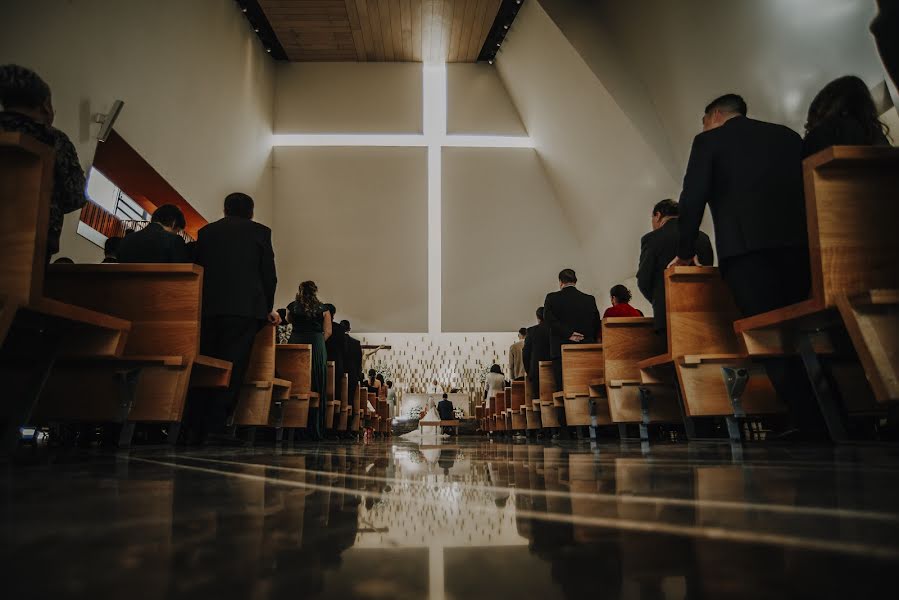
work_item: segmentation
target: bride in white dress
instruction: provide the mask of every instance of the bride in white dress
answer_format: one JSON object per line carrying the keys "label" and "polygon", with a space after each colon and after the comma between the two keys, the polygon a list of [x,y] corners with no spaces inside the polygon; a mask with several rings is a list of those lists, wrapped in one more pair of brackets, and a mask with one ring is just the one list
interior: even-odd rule
{"label": "bride in white dress", "polygon": [[[417,440],[429,439],[448,438],[449,434],[441,434],[441,427],[428,427],[423,429],[419,427],[412,431],[399,437],[404,439]],[[436,405],[433,399],[429,399],[427,407],[427,411],[419,416],[419,421],[439,421],[440,419],[436,409]]]}

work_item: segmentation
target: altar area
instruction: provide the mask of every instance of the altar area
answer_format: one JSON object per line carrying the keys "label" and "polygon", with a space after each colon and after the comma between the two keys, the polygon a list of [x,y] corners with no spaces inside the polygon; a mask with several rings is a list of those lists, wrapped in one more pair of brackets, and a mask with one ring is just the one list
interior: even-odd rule
{"label": "altar area", "polygon": [[[402,396],[399,409],[396,415],[400,418],[408,418],[412,410],[416,407],[421,407],[422,411],[426,411],[429,400],[433,399],[435,406],[442,400],[442,393],[427,394],[419,393],[404,393]],[[449,393],[448,398],[456,409],[462,409],[464,416],[466,417],[470,416],[470,397],[468,393]]]}

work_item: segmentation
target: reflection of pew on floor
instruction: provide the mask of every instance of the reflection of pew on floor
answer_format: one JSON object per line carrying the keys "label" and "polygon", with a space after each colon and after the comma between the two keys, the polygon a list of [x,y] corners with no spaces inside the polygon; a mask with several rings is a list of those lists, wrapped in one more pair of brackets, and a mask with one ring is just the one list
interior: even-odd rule
{"label": "reflection of pew on floor", "polygon": [[[751,356],[766,357],[798,354],[804,363],[833,440],[847,439],[842,412],[866,414],[885,411],[886,403],[899,401],[899,240],[894,227],[899,217],[899,149],[883,147],[837,147],[828,148],[806,159],[803,165],[812,283],[810,300],[735,322],[735,328],[743,339]],[[825,370],[838,382],[836,391],[826,384]]]}
{"label": "reflection of pew on floor", "polygon": [[666,353],[666,337],[654,331],[652,318],[633,317],[605,318],[602,323],[604,371],[610,417],[612,422],[622,425],[634,423],[642,425],[644,435],[646,426],[656,423],[680,423],[681,417],[675,387],[670,383],[644,384],[640,377],[638,362]]}
{"label": "reflection of pew on floor", "polygon": [[[0,378],[3,388],[3,401],[0,405],[0,423],[5,423],[3,434],[4,449],[13,449],[18,442],[20,426],[35,423],[33,416],[34,405],[41,394],[48,375],[61,360],[70,359],[89,365],[122,354],[132,325],[126,320],[44,297],[42,286],[46,261],[46,241],[53,176],[54,150],[22,134],[0,133],[0,250],[4,259],[0,264]],[[116,415],[118,421],[126,419],[125,411],[121,409]],[[69,401],[74,404],[76,399],[70,396]]]}
{"label": "reflection of pew on floor", "polygon": [[238,394],[238,400],[232,425],[250,427],[250,438],[253,438],[256,427],[272,427],[276,429],[276,439],[280,441],[283,431],[284,405],[290,400],[292,381],[276,377],[276,360],[275,327],[267,323],[257,334],[244,380]]}
{"label": "reflection of pew on floor", "polygon": [[[121,357],[102,365],[59,364],[48,380],[42,397],[35,413],[43,422],[78,420],[90,422],[122,422],[120,386],[116,382],[124,375],[128,380],[132,401],[120,443],[127,445],[133,423],[169,423],[169,442],[174,442],[182,419],[188,389],[199,387],[226,387],[230,378],[231,363],[201,355],[199,351],[202,289],[202,268],[191,264],[104,264],[100,265],[53,265],[48,268],[44,287],[46,295],[54,299],[130,320],[132,328]],[[73,391],[78,401],[73,403]]]}
{"label": "reflection of pew on floor", "polygon": [[731,440],[741,439],[737,417],[783,412],[784,406],[778,400],[769,379],[762,369],[754,368],[759,374],[753,377],[742,391],[736,390],[733,398],[725,382],[725,370],[748,372],[755,367],[745,355],[745,350],[733,330],[733,322],[739,316],[732,297],[716,267],[672,267],[665,272],[668,353],[640,361],[641,379],[644,384],[674,384],[676,379],[681,391],[688,437],[694,437],[690,417],[726,416]]}

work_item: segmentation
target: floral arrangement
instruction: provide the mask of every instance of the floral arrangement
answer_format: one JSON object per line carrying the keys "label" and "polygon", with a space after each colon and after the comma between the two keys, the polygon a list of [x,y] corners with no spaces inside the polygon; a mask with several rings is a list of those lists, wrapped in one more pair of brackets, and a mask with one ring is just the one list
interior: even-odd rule
{"label": "floral arrangement", "polygon": [[420,406],[415,406],[410,409],[409,418],[413,420],[418,420],[423,412],[424,407]]}
{"label": "floral arrangement", "polygon": [[464,413],[463,409],[458,407],[454,407],[453,411],[455,419],[459,420],[463,419],[464,415]]}

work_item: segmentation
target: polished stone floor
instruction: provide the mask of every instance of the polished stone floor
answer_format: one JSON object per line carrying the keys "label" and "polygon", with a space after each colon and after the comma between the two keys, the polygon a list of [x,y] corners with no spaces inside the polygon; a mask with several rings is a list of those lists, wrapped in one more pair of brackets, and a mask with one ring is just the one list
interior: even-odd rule
{"label": "polished stone floor", "polygon": [[175,450],[147,449],[116,453],[52,453],[29,464],[2,465],[4,597],[187,598],[382,598],[386,599],[561,598],[894,598],[899,560],[899,447],[830,447],[751,445],[735,456],[728,445],[591,445],[587,442],[517,443],[467,439],[430,446],[395,440],[369,443],[332,442],[279,448]]}

